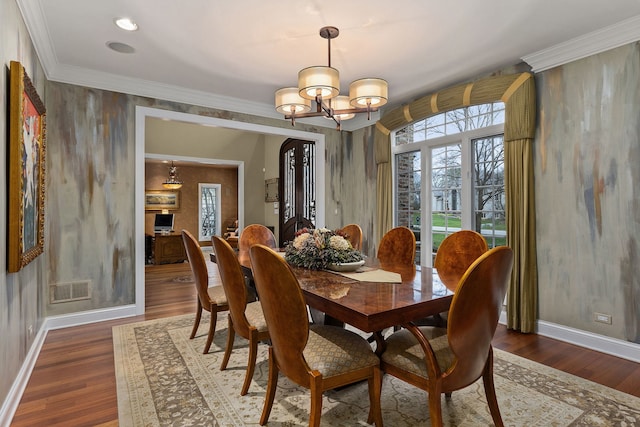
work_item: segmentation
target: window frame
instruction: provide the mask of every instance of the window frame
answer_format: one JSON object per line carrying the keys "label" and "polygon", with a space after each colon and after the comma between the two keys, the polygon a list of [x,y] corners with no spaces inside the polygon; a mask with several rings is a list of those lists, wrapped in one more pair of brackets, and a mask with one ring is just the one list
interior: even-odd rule
{"label": "window frame", "polygon": [[[398,226],[397,195],[397,168],[396,155],[399,154],[419,151],[421,158],[421,190],[420,194],[421,202],[420,212],[432,212],[432,174],[431,161],[433,149],[459,143],[461,144],[461,175],[462,179],[461,198],[461,228],[466,229],[472,229],[475,209],[473,202],[472,162],[473,158],[472,154],[473,140],[500,135],[504,135],[504,123],[498,124],[426,140],[396,145],[392,143],[391,148],[392,159],[391,163],[392,177],[392,213],[394,226]],[[420,248],[432,248],[432,240],[431,219],[424,221],[421,217],[420,226]],[[420,258],[420,266],[432,267],[433,263],[432,250],[425,251],[421,249]],[[391,134],[391,141],[395,141],[396,131]]]}
{"label": "window frame", "polygon": [[202,229],[203,227],[202,196],[204,188],[214,188],[216,193],[215,210],[215,218],[216,224],[213,236],[214,235],[221,236],[221,198],[222,194],[221,189],[221,184],[217,183],[198,183],[198,239],[201,241],[211,241],[211,236],[205,236]]}

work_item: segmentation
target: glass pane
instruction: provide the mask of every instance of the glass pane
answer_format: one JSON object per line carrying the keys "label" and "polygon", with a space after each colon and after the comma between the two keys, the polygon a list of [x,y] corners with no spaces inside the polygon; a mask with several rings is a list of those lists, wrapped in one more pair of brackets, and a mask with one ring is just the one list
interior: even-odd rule
{"label": "glass pane", "polygon": [[432,237],[434,254],[445,236],[459,230],[461,226],[461,212],[462,208],[461,189],[462,184],[461,173],[461,143],[435,148],[432,152],[432,177]]}
{"label": "glass pane", "polygon": [[490,137],[473,140],[474,170],[474,188],[473,192],[474,212],[474,229],[482,234],[488,242],[489,247],[493,247],[506,244],[505,202],[504,179],[504,162],[503,135]]}
{"label": "glass pane", "polygon": [[210,239],[214,234],[215,236],[218,229],[218,221],[219,213],[217,212],[218,200],[218,192],[216,186],[212,185],[202,185],[200,188],[200,224],[199,239],[201,240]]}

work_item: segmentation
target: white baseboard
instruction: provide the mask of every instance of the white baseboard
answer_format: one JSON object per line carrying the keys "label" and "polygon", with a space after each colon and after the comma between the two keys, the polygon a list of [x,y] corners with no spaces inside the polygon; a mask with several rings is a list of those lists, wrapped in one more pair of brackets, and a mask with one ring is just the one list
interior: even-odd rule
{"label": "white baseboard", "polygon": [[19,404],[22,396],[32,372],[43,344],[45,340],[47,331],[42,327],[37,333],[34,340],[18,373],[0,410],[0,427],[9,427]]}
{"label": "white baseboard", "polygon": [[[566,326],[539,320],[536,323],[536,334],[576,345],[603,353],[640,363],[640,344],[636,344],[626,341],[572,328]],[[502,311],[499,322],[506,325],[507,321],[506,312]]]}
{"label": "white baseboard", "polygon": [[43,327],[46,331],[64,328],[86,324],[134,316],[137,315],[136,310],[136,305],[132,304],[128,305],[94,310],[55,316],[47,317],[44,322]]}
{"label": "white baseboard", "polygon": [[43,324],[37,333],[33,342],[18,374],[11,387],[7,396],[0,409],[0,427],[9,427],[13,418],[32,372],[46,337],[48,331],[58,329],[92,323],[134,316],[136,315],[136,305],[127,305],[123,306],[101,309],[49,317],[45,318]]}

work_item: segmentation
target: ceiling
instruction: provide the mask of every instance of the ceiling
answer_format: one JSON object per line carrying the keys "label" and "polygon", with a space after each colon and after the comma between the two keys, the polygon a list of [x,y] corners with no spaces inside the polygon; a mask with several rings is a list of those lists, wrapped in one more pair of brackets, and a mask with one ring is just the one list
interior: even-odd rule
{"label": "ceiling", "polygon": [[[640,39],[640,0],[459,0],[447,2],[439,0],[331,0],[223,1],[201,0],[120,0],[98,1],[76,0],[17,0],[48,79],[63,82],[278,118],[273,106],[275,89],[297,85],[297,71],[309,65],[327,65],[327,42],[318,35],[320,27],[331,25],[339,28],[340,36],[332,41],[331,65],[340,71],[342,93],[347,94],[350,81],[365,77],[381,77],[389,82],[389,110],[432,91],[525,61],[535,71]],[[114,26],[114,17],[131,17],[140,26],[136,32],[126,32]],[[134,48],[135,53],[119,53],[107,47],[108,42],[124,43]]]}

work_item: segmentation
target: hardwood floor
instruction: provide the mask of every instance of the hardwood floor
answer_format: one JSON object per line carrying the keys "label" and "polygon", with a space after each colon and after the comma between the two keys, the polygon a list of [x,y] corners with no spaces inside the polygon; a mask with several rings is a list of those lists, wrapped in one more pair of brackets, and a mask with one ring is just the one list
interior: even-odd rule
{"label": "hardwood floor", "polygon": [[[118,426],[118,420],[114,362],[111,328],[116,325],[195,312],[196,291],[193,284],[184,281],[184,277],[191,274],[187,263],[146,267],[146,315],[52,331],[48,333],[30,380],[15,415],[11,426]],[[508,330],[499,324],[493,343],[495,347],[630,394],[640,397],[640,364],[532,334],[522,334]]]}

